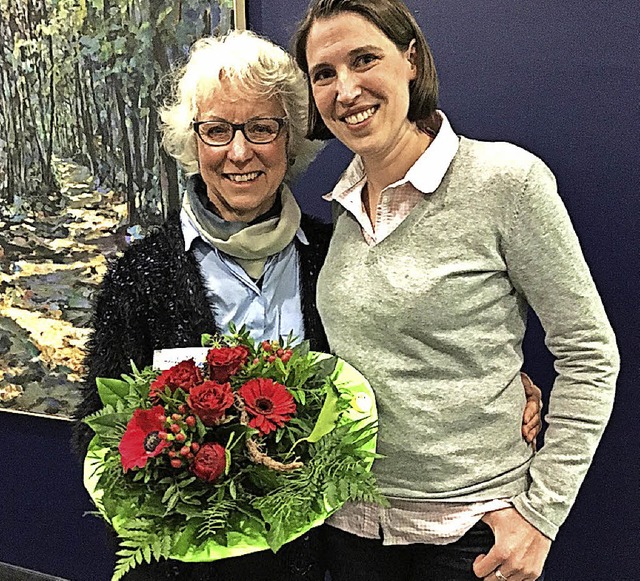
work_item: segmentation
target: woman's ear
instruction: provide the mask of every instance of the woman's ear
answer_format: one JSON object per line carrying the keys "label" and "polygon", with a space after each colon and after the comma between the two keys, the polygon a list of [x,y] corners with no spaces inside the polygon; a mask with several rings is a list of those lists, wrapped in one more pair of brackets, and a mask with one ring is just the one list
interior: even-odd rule
{"label": "woman's ear", "polygon": [[417,55],[416,44],[416,40],[412,39],[406,51],[405,52],[405,56],[411,65],[411,69],[413,74],[412,80],[415,80],[417,73],[417,67],[416,63]]}

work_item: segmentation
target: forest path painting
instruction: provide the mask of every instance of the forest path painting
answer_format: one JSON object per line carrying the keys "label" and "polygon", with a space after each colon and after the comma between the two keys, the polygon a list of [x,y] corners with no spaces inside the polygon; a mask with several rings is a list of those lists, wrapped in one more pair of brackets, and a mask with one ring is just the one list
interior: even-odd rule
{"label": "forest path painting", "polygon": [[69,420],[79,399],[78,384],[82,376],[83,347],[87,341],[93,299],[109,259],[180,206],[182,175],[176,163],[161,147],[160,109],[172,93],[172,73],[183,64],[195,39],[223,34],[245,21],[243,0],[0,0],[0,412],[22,412]]}
{"label": "forest path painting", "polygon": [[87,168],[71,161],[53,160],[60,187],[59,195],[49,201],[33,218],[19,215],[3,219],[0,230],[0,281],[5,291],[0,299],[0,406],[9,409],[69,417],[79,398],[77,383],[82,375],[83,347],[86,341],[93,296],[106,269],[107,261],[123,248],[127,240],[126,228],[120,225],[125,221],[126,202],[112,190],[95,189],[93,177]]}

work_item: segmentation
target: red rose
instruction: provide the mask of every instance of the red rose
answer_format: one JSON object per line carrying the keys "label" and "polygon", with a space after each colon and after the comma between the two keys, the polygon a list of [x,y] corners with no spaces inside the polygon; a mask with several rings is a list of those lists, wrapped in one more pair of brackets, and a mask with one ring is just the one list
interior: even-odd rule
{"label": "red rose", "polygon": [[246,410],[252,417],[249,423],[250,427],[257,428],[263,435],[267,435],[278,427],[282,427],[285,422],[289,421],[296,410],[296,405],[291,394],[287,390],[285,386],[270,379],[258,378],[247,381],[237,392],[245,402]]}
{"label": "red rose", "polygon": [[187,403],[192,410],[202,421],[205,425],[209,426],[216,425],[225,415],[225,411],[233,405],[234,401],[234,396],[229,383],[221,384],[214,381],[206,381],[201,384],[192,388],[187,399]]}
{"label": "red rose", "polygon": [[134,468],[143,468],[150,457],[158,456],[168,446],[168,442],[159,435],[164,431],[165,415],[165,410],[160,404],[150,409],[136,409],[127,425],[126,430],[118,446],[121,457],[121,463],[125,472]]}
{"label": "red rose", "polygon": [[178,364],[164,371],[151,383],[149,396],[153,398],[157,397],[158,393],[164,392],[166,386],[170,387],[172,392],[181,387],[185,392],[189,392],[191,388],[198,384],[202,383],[203,379],[201,371],[196,365],[193,359],[189,359]]}
{"label": "red rose", "polygon": [[226,467],[226,459],[225,448],[219,444],[209,442],[202,445],[195,456],[190,468],[195,476],[207,482],[214,482],[223,474]]}
{"label": "red rose", "polygon": [[210,378],[221,383],[226,381],[239,370],[239,369],[247,360],[250,351],[244,346],[239,345],[235,347],[223,347],[210,349],[207,355],[207,362],[209,366]]}

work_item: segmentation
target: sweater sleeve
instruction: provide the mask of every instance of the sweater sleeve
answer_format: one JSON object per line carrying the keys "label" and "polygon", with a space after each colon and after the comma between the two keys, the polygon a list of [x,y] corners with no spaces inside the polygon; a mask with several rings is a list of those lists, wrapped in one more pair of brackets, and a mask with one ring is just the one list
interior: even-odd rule
{"label": "sweater sleeve", "polygon": [[110,268],[102,282],[97,298],[92,319],[92,333],[86,348],[85,362],[86,374],[81,386],[82,400],[74,412],[73,445],[79,456],[84,457],[93,433],[89,427],[80,420],[101,408],[101,404],[95,381],[97,377],[117,377],[131,370],[130,363],[131,358],[141,367],[148,363],[150,345],[148,337],[148,326],[142,314],[145,310],[145,297],[142,287],[143,281],[136,275],[139,271],[130,253],[123,256]]}
{"label": "sweater sleeve", "polygon": [[614,335],[565,208],[558,194],[554,176],[544,163],[536,158],[531,167],[525,184],[516,202],[510,230],[505,236],[504,249],[509,275],[513,283],[538,316],[545,331],[545,343],[555,358],[556,379],[552,390],[547,416],[548,428],[543,447],[534,458],[530,467],[531,482],[528,490],[514,499],[514,506],[529,522],[553,540],[560,525],[564,522],[590,464],[612,409],[616,377],[619,369],[619,358]]}

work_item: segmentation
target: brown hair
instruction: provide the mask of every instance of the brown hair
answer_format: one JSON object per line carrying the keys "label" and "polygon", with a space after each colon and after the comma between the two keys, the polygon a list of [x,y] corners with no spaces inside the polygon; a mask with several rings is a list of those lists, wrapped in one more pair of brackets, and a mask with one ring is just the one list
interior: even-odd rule
{"label": "brown hair", "polygon": [[[366,18],[391,40],[400,51],[405,52],[414,38],[416,54],[415,63],[417,70],[416,80],[410,82],[410,99],[408,119],[422,127],[428,126],[434,115],[438,99],[438,80],[432,53],[424,36],[411,12],[401,0],[314,0],[310,6],[293,39],[293,51],[298,65],[308,75],[309,71],[306,53],[307,41],[312,25],[318,20],[329,18],[344,12],[351,12]],[[307,137],[311,139],[329,139],[334,137],[322,120],[311,94],[310,81],[308,81],[310,93]]]}

